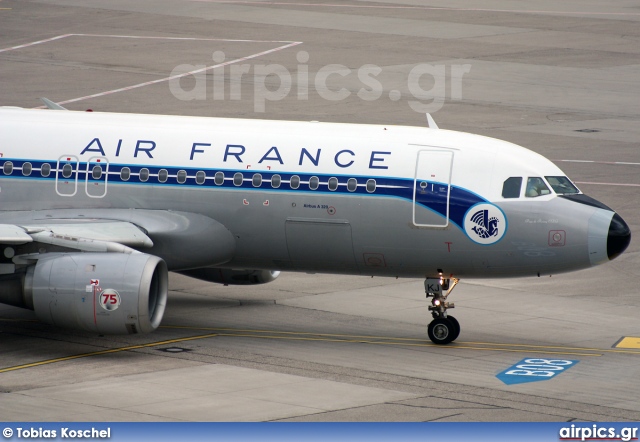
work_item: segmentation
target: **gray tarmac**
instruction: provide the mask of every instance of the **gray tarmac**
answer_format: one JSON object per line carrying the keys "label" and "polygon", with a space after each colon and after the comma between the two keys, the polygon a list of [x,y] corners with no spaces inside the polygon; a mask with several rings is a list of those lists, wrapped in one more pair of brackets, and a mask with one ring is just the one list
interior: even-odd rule
{"label": "gray tarmac", "polygon": [[[0,105],[38,107],[41,95],[78,110],[414,125],[426,125],[425,115],[411,107],[429,108],[440,127],[482,134],[521,144],[552,159],[589,195],[616,209],[631,227],[633,239],[626,253],[608,265],[554,277],[498,280],[463,280],[451,296],[463,331],[455,344],[443,348],[432,345],[425,334],[429,318],[421,280],[285,273],[273,283],[261,286],[225,287],[171,274],[169,305],[161,329],[148,335],[106,337],[58,329],[37,322],[30,311],[0,305],[0,421],[640,421],[640,291],[638,287],[640,212],[640,9],[635,1],[518,1],[419,0],[281,2],[158,0],[0,0]],[[507,385],[495,376],[525,358],[580,361],[574,367],[548,381]],[[228,65],[206,71],[206,92],[193,101],[176,95],[198,85],[193,76],[169,81],[179,65],[192,65],[187,71],[219,65],[222,52]],[[263,79],[252,74],[276,64],[291,74],[291,90],[285,89],[276,74]],[[381,67],[377,94],[356,74],[366,64]],[[416,66],[428,64],[445,70],[414,77]],[[246,76],[233,75],[232,66],[248,65]],[[340,65],[351,70],[343,77],[327,65]],[[454,70],[464,70],[456,91]],[[330,74],[323,93],[322,72]],[[342,89],[345,98],[328,100]]]}

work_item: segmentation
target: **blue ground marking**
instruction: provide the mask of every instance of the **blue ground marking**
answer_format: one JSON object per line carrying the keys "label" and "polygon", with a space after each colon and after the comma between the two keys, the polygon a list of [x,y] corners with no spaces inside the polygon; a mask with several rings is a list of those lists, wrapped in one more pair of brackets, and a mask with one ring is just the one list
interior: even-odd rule
{"label": "blue ground marking", "polygon": [[577,364],[580,360],[552,359],[540,358],[526,358],[500,373],[495,376],[505,384],[509,385],[549,380],[569,369]]}

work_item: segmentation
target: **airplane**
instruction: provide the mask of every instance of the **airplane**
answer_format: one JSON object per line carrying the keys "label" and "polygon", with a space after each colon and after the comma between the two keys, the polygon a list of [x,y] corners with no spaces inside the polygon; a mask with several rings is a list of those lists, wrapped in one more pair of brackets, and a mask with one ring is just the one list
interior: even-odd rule
{"label": "airplane", "polygon": [[553,162],[521,146],[488,137],[440,129],[429,114],[427,127],[193,117],[69,111],[46,99],[48,110],[1,107],[0,115],[0,303],[31,309],[46,324],[104,334],[148,333],[160,326],[167,300],[169,270],[220,284],[260,284],[272,281],[283,271],[412,278],[423,278],[432,318],[427,333],[434,344],[449,344],[460,335],[460,323],[447,312],[456,305],[447,299],[460,278],[474,278],[555,275],[605,263],[619,256],[629,246],[631,231],[617,212],[583,193]]}

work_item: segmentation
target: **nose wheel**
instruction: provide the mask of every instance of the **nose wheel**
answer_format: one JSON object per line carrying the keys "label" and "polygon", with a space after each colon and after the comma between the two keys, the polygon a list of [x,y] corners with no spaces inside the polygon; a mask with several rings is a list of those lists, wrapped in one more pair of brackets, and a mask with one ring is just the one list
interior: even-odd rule
{"label": "nose wheel", "polygon": [[432,298],[429,308],[433,316],[433,320],[428,327],[428,336],[433,343],[440,345],[445,345],[456,340],[460,333],[460,323],[452,316],[448,315],[447,310],[455,307],[454,303],[445,301],[458,282],[456,278],[447,279],[441,278],[427,278],[425,281],[425,290],[427,298]]}
{"label": "nose wheel", "polygon": [[458,321],[453,316],[449,316],[446,318],[436,318],[428,325],[428,335],[431,341],[436,344],[443,345],[447,344],[455,340],[459,336],[460,328]]}

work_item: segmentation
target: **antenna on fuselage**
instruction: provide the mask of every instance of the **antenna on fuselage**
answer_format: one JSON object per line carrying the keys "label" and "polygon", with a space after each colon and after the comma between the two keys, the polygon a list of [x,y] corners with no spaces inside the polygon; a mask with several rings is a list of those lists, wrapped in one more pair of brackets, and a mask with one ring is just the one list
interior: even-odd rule
{"label": "antenna on fuselage", "polygon": [[431,113],[426,113],[427,120],[428,124],[428,127],[432,129],[439,129],[439,128],[430,114]]}
{"label": "antenna on fuselage", "polygon": [[40,97],[40,99],[45,105],[48,109],[55,110],[67,110],[67,109],[56,103],[44,97]]}

